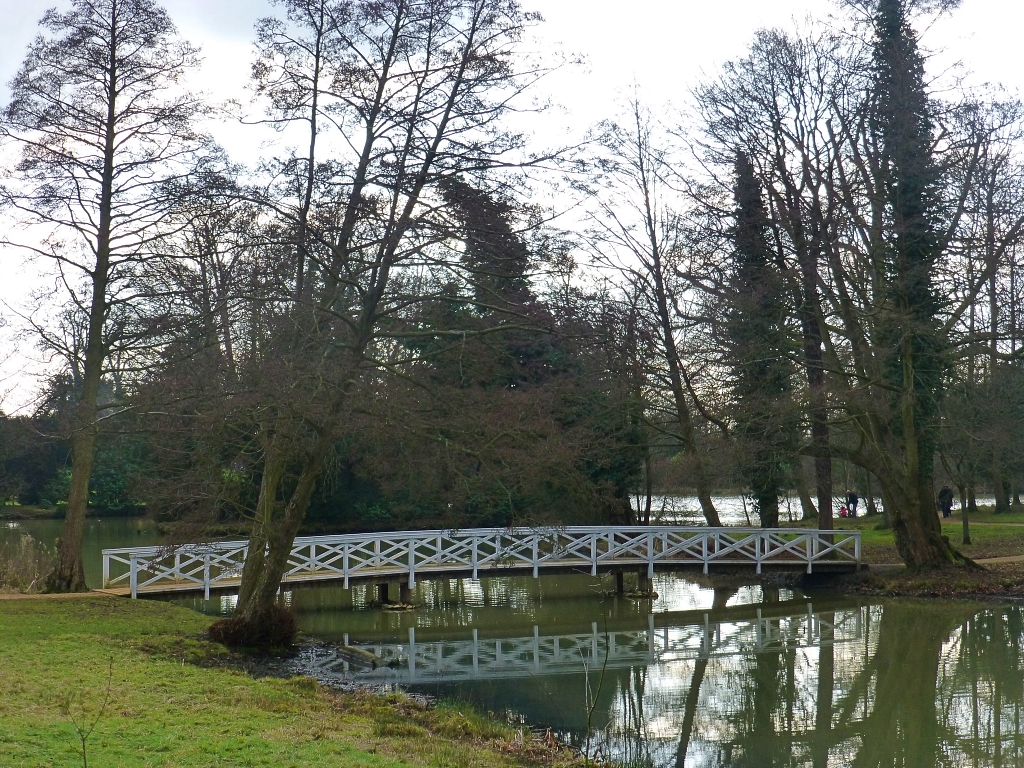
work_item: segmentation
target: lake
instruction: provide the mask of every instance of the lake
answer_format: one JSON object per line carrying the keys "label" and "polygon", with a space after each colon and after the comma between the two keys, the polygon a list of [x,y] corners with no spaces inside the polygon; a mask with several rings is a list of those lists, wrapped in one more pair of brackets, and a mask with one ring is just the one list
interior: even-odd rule
{"label": "lake", "polygon": [[[371,588],[305,587],[282,594],[296,611],[303,631],[324,640],[364,647],[391,664],[378,670],[356,668],[324,646],[307,652],[301,662],[306,671],[322,679],[384,684],[473,703],[482,709],[553,732],[578,748],[635,765],[714,768],[733,766],[1024,766],[1021,719],[1024,696],[1024,611],[1019,605],[931,600],[852,598],[834,593],[754,585],[713,589],[672,574],[658,574],[654,584],[660,598],[652,602],[608,596],[612,581],[583,575],[419,582],[414,593],[420,609],[398,614],[371,607]],[[98,578],[101,547],[156,543],[156,532],[130,519],[89,520],[87,548],[89,582]],[[189,596],[174,601],[214,615],[231,612],[233,597],[219,596],[208,602]],[[43,539],[59,531],[59,521],[36,521],[18,526]]]}

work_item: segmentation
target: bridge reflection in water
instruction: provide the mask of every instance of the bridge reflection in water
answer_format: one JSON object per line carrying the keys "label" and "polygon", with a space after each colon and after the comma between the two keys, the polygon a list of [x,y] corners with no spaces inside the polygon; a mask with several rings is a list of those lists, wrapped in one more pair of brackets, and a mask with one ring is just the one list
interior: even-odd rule
{"label": "bridge reflection in water", "polygon": [[464,639],[417,639],[416,627],[408,627],[408,642],[360,644],[361,648],[374,654],[385,663],[375,669],[353,665],[349,656],[329,648],[310,651],[303,662],[309,672],[325,682],[333,678],[371,683],[416,684],[505,679],[577,673],[584,668],[611,670],[720,656],[741,656],[815,647],[823,642],[831,644],[856,641],[862,637],[867,607],[859,606],[842,611],[816,612],[812,601],[788,601],[782,604],[757,606],[743,605],[715,612],[670,612],[647,615],[647,626],[642,629],[609,628],[594,621],[586,632],[543,634],[535,623],[532,634],[522,637],[482,637],[476,628]]}

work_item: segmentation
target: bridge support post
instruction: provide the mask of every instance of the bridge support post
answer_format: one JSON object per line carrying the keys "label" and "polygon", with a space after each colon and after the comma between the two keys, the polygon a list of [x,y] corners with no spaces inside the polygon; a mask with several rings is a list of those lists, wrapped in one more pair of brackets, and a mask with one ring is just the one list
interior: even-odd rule
{"label": "bridge support post", "polygon": [[204,557],[203,577],[204,587],[204,601],[210,601],[210,556],[208,552]]}
{"label": "bridge support post", "polygon": [[386,582],[377,584],[377,594],[378,602],[383,605],[389,603],[389,584]]}
{"label": "bridge support post", "polygon": [[620,596],[624,595],[625,590],[624,585],[624,573],[621,571],[617,571],[615,574],[615,587],[616,595]]}
{"label": "bridge support post", "polygon": [[400,582],[400,591],[399,602],[408,605],[412,604],[413,600],[413,587],[411,582]]}
{"label": "bridge support post", "polygon": [[136,555],[133,553],[130,558],[130,592],[133,599],[137,598],[138,568]]}
{"label": "bridge support post", "polygon": [[645,566],[638,570],[637,579],[637,592],[641,594],[648,594],[652,592],[651,580],[647,566]]}

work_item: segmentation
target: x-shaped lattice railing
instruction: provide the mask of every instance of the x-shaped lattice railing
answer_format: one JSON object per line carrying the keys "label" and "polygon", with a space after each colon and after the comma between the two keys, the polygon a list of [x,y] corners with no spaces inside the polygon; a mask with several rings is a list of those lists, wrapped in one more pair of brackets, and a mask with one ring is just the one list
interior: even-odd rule
{"label": "x-shaped lattice railing", "polygon": [[[503,569],[531,569],[535,577],[544,567],[569,567],[587,569],[595,576],[601,568],[645,566],[652,577],[657,565],[701,565],[706,573],[712,565],[754,564],[759,573],[764,565],[803,565],[809,574],[818,563],[845,563],[859,568],[861,560],[860,532],[793,529],[755,529],[640,526],[616,527],[580,526],[568,527],[481,529],[356,534],[296,538],[284,577],[285,582],[341,579],[347,588],[352,578],[402,577],[413,587],[417,578],[433,573],[470,572],[475,579],[481,570],[500,573]],[[105,587],[130,586],[131,594],[201,588],[208,595],[211,587],[235,586],[242,574],[248,543],[237,541],[162,547],[103,550],[103,582]]]}

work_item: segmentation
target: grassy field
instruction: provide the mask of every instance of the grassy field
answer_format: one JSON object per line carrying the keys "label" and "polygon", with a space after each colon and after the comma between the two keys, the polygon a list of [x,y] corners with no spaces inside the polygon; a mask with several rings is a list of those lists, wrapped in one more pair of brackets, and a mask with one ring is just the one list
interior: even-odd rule
{"label": "grassy field", "polygon": [[[902,568],[891,530],[878,528],[881,516],[863,517],[853,519],[839,518],[834,521],[838,530],[860,530],[862,535],[862,551],[865,562],[874,567],[864,573],[841,579],[836,586],[841,589],[874,594],[917,596],[963,597],[1024,598],[1024,562],[988,562],[980,569],[951,566],[923,572],[913,572]],[[942,529],[952,545],[977,562],[993,558],[1008,558],[1024,556],[1024,508],[1016,506],[1009,512],[995,516],[993,508],[982,508],[969,518],[971,543],[964,545],[962,519],[959,514],[942,520]],[[899,566],[892,568],[879,567],[889,565]]]}
{"label": "grassy field", "polygon": [[234,667],[226,651],[201,637],[210,620],[194,612],[163,603],[92,596],[67,598],[0,600],[0,763],[4,768],[83,765],[75,722],[85,730],[99,714],[109,687],[109,699],[86,744],[89,767],[98,768],[217,766],[300,768],[352,766],[455,768],[577,764],[567,751],[549,747],[514,728],[485,719],[458,705],[421,706],[404,697],[332,693],[308,679],[256,679]]}
{"label": "grassy field", "polygon": [[[1014,507],[1011,512],[998,515],[990,508],[980,508],[978,514],[969,517],[971,544],[963,544],[963,532],[962,519],[958,513],[941,521],[943,532],[954,546],[973,559],[1015,556],[1024,556],[1024,507]],[[856,518],[837,518],[834,522],[836,530],[861,530],[864,560],[870,564],[895,564],[901,562],[894,543],[893,532],[888,529],[879,529],[881,516],[860,517]],[[806,521],[794,525],[806,528]]]}

